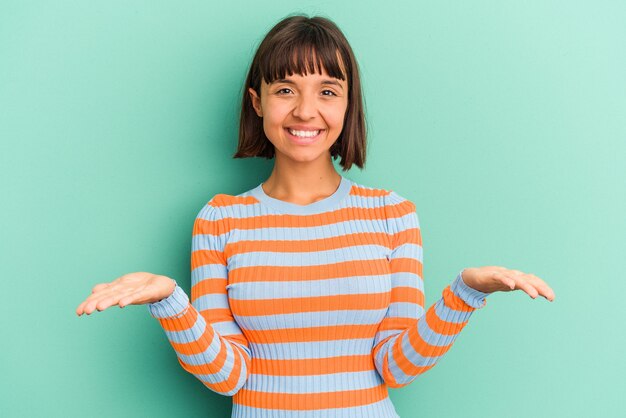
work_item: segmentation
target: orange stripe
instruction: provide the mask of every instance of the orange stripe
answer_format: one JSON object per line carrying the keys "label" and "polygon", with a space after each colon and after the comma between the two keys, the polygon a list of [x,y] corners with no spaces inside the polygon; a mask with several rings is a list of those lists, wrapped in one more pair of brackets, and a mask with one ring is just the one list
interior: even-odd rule
{"label": "orange stripe", "polygon": [[372,355],[348,355],[325,358],[287,359],[274,359],[252,358],[252,373],[276,376],[307,376],[324,374],[367,371],[374,370],[374,365]]}
{"label": "orange stripe", "polygon": [[213,195],[213,198],[207,204],[217,207],[222,207],[229,206],[237,204],[248,205],[252,205],[258,203],[258,200],[252,196],[237,196],[226,194],[219,194]]}
{"label": "orange stripe", "polygon": [[216,323],[228,321],[232,321],[234,320],[231,309],[226,308],[214,308],[210,309],[206,309],[199,312],[204,318],[206,322],[211,324]]}
{"label": "orange stripe", "polygon": [[182,331],[188,329],[193,326],[196,321],[198,313],[189,303],[184,313],[184,314],[179,317],[173,318],[157,318],[163,328],[167,331]]}
{"label": "orange stripe", "polygon": [[402,385],[397,382],[395,378],[392,374],[389,369],[388,359],[388,355],[386,353],[383,357],[383,363],[382,367],[383,373],[383,379],[388,386],[394,388],[400,387],[404,385]]}
{"label": "orange stripe", "polygon": [[[205,330],[201,336],[196,340],[191,342],[185,343],[179,343],[171,341],[170,342],[175,351],[180,354],[191,355],[200,353],[206,350],[211,343],[213,339],[214,333],[212,326],[210,324],[206,324]],[[220,351],[220,356],[226,356],[225,348],[222,341]]]}
{"label": "orange stripe", "polygon": [[233,398],[233,402],[242,405],[258,408],[304,411],[331,408],[343,408],[364,405],[382,400],[388,397],[387,387],[382,384],[375,387],[366,389],[331,392],[298,394],[282,393],[269,393],[244,389],[237,392]]}
{"label": "orange stripe", "polygon": [[277,299],[245,300],[229,299],[230,309],[238,316],[253,316],[279,314],[334,311],[339,310],[368,310],[383,309],[388,306],[387,292],[383,293],[338,295],[311,297],[283,298]]}
{"label": "orange stripe", "polygon": [[464,328],[468,321],[465,321],[458,323],[444,321],[440,319],[434,308],[429,309],[425,316],[428,326],[435,332],[444,335],[448,336],[452,336],[460,333],[463,328]]}
{"label": "orange stripe", "polygon": [[406,329],[411,328],[416,326],[418,320],[414,318],[394,317],[385,317],[381,322],[378,331],[382,331],[397,330],[402,331]]}
{"label": "orange stripe", "polygon": [[192,236],[203,234],[207,234],[218,235],[220,232],[222,220],[220,219],[212,220],[208,220],[203,218],[197,217],[194,222],[192,232]]}
{"label": "orange stripe", "polygon": [[390,260],[389,264],[392,272],[394,273],[405,272],[416,274],[421,277],[423,277],[423,264],[418,260],[414,258],[402,257],[398,257]]}
{"label": "orange stripe", "polygon": [[378,324],[372,325],[344,325],[304,328],[284,328],[268,330],[252,330],[246,329],[244,332],[250,343],[265,343],[269,342],[274,343],[299,342],[328,341],[345,339],[372,338],[375,334]]}
{"label": "orange stripe", "polygon": [[[394,344],[392,351],[392,356],[394,361],[398,367],[405,375],[410,376],[416,376],[421,374],[432,368],[436,363],[432,364],[428,366],[417,366],[413,365],[402,350],[401,346],[402,338],[398,337]],[[400,387],[406,384],[400,384],[394,379],[395,387]],[[429,345],[424,342],[424,346],[429,346]],[[417,331],[417,328],[414,329]]]}
{"label": "orange stripe", "polygon": [[215,250],[197,250],[192,252],[191,259],[191,270],[192,270],[200,266],[211,264],[218,264],[223,266],[227,265],[225,257],[223,252]]}
{"label": "orange stripe", "polygon": [[409,228],[398,232],[392,235],[392,241],[400,243],[409,243],[416,244],[422,246],[422,241],[421,232],[419,228],[415,227],[416,228]]}
{"label": "orange stripe", "polygon": [[262,251],[289,253],[306,253],[314,251],[322,251],[346,248],[351,246],[364,245],[384,245],[391,250],[390,234],[378,232],[374,233],[366,232],[360,232],[351,234],[324,238],[304,240],[242,240],[228,245],[228,257],[233,255],[251,252]]}
{"label": "orange stripe", "polygon": [[206,278],[192,285],[191,292],[192,301],[202,296],[210,294],[227,294],[226,287],[228,282],[226,278]]}
{"label": "orange stripe", "polygon": [[[224,348],[220,351],[220,355],[213,362],[196,365],[190,364],[185,362],[179,358],[179,361],[183,368],[187,371],[194,374],[212,374],[218,372],[223,367],[227,354],[225,345],[223,343],[220,347]],[[237,383],[242,366],[241,362],[237,357],[242,354],[247,365],[250,360],[248,354],[234,345],[231,345],[234,351],[235,357],[234,365],[230,377],[234,377],[233,387]]]}
{"label": "orange stripe", "polygon": [[[459,297],[451,291],[450,284],[443,291],[443,295],[444,304],[450,308],[455,310],[467,312],[471,312],[477,309],[467,304],[463,299]],[[483,305],[484,307],[486,304],[486,298]]]}
{"label": "orange stripe", "polygon": [[229,283],[233,284],[245,282],[253,282],[258,280],[267,281],[290,281],[317,280],[357,276],[361,275],[364,276],[389,274],[389,268],[387,260],[383,259],[363,260],[356,260],[327,264],[307,266],[275,266],[259,265],[234,268],[229,271]]}
{"label": "orange stripe", "polygon": [[353,207],[347,207],[319,214],[313,214],[305,216],[286,214],[270,214],[240,218],[233,218],[225,217],[219,220],[207,220],[197,217],[191,234],[195,235],[205,233],[210,233],[215,235],[229,232],[236,227],[241,230],[289,226],[294,227],[313,227],[330,225],[342,222],[361,220],[378,220],[385,223],[387,219],[386,211],[390,211],[395,217],[403,216],[414,211],[414,206],[405,201],[396,205],[388,205],[371,208]]}
{"label": "orange stripe", "polygon": [[390,194],[390,190],[383,189],[371,188],[360,187],[357,185],[353,185],[349,194],[354,196],[371,197],[380,197],[385,196]]}
{"label": "orange stripe", "polygon": [[424,296],[423,292],[418,289],[414,287],[402,286],[396,286],[391,288],[391,302],[395,302],[412,303],[417,304],[423,307],[424,305]]}
{"label": "orange stripe", "polygon": [[441,346],[432,345],[422,339],[416,327],[408,331],[408,339],[410,344],[414,351],[424,357],[431,357],[440,356],[444,354],[448,351],[452,344],[445,345]]}

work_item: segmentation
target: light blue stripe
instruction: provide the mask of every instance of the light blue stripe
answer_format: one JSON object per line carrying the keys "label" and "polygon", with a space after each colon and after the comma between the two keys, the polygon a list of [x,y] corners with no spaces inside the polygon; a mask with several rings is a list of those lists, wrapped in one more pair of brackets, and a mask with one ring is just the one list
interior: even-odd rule
{"label": "light blue stripe", "polygon": [[[221,369],[209,374],[199,374],[194,373],[194,376],[203,381],[209,383],[218,383],[227,380],[231,372],[234,365],[234,359],[236,354],[234,350],[230,344],[225,344],[227,352],[226,359]],[[210,364],[210,361],[205,362],[200,364]]]}
{"label": "light blue stripe", "polygon": [[193,304],[196,309],[200,311],[210,309],[214,309],[229,308],[229,305],[227,295],[223,294],[207,294],[196,298]]}
{"label": "light blue stripe", "polygon": [[380,342],[381,341],[390,336],[399,334],[402,330],[382,330],[377,332],[375,336],[373,346],[376,347]]}
{"label": "light blue stripe", "polygon": [[[333,210],[359,208],[372,209],[381,208],[385,206],[384,196],[370,196],[350,195],[340,201],[338,205],[335,206]],[[247,218],[251,216],[263,216],[269,214],[275,214],[275,211],[269,209],[262,203],[242,204],[238,204],[231,204],[224,210],[228,209],[227,213],[228,217],[239,219]],[[247,192],[237,196],[244,197],[251,196],[251,194]]]}
{"label": "light blue stripe", "polygon": [[228,233],[222,234],[198,234],[192,235],[192,250],[218,250],[224,247]]}
{"label": "light blue stripe", "polygon": [[199,365],[209,363],[215,359],[219,353],[221,347],[221,343],[218,334],[214,334],[214,336],[211,342],[207,348],[203,352],[195,354],[189,355],[177,353],[179,358],[186,363],[193,365]]}
{"label": "light blue stripe", "polygon": [[223,279],[228,279],[228,274],[227,267],[222,264],[214,264],[207,264],[194,268],[191,273],[194,284],[199,282],[204,279],[210,279],[214,278]]}
{"label": "light blue stripe", "polygon": [[233,403],[232,413],[231,418],[335,418],[339,417],[352,418],[400,418],[395,409],[389,397],[388,396],[382,400],[368,405],[353,407],[325,409],[320,409],[307,411],[301,410],[289,410],[265,409],[250,407]]}
{"label": "light blue stripe", "polygon": [[[348,220],[331,224],[312,226],[269,227],[260,227],[253,229],[238,229],[236,233],[229,238],[229,243],[235,243],[241,241],[251,241],[262,240],[277,241],[282,240],[305,241],[316,239],[343,237],[348,233],[387,233],[385,221],[381,219],[381,221],[360,219],[361,220]],[[195,235],[193,239],[198,239],[199,235]]]}
{"label": "light blue stripe", "polygon": [[422,277],[415,273],[405,272],[391,272],[391,283],[393,287],[401,286],[402,287],[415,287],[423,292],[424,286]]}
{"label": "light blue stripe", "polygon": [[[331,238],[345,236],[346,232],[359,233],[397,233],[408,229],[420,227],[415,213],[413,212],[396,218],[380,219],[351,219],[334,223],[314,226],[259,227],[254,229],[238,229],[236,234],[230,234],[229,243],[235,243],[241,241],[270,240],[300,240],[305,241],[315,239]],[[215,247],[211,242],[220,243],[225,239],[228,233],[222,234],[197,234],[192,237],[195,248],[204,249]],[[249,218],[251,213],[246,213],[242,218]]]}
{"label": "light blue stripe", "polygon": [[424,308],[420,305],[415,303],[403,302],[394,302],[389,305],[387,316],[389,317],[393,317],[412,318],[416,319],[422,316],[424,312]]}
{"label": "light blue stripe", "polygon": [[[240,286],[245,286],[246,290],[245,295],[237,295],[238,300],[280,299],[287,298],[330,296],[342,295],[361,294],[366,289],[368,293],[381,293],[389,290],[389,282],[384,279],[384,275],[376,276],[351,276],[343,278],[335,278],[323,280],[274,281],[251,282],[231,284],[226,286],[226,290]],[[366,279],[367,288],[363,287]]]}
{"label": "light blue stripe", "polygon": [[421,262],[423,258],[423,250],[421,246],[417,244],[409,243],[404,243],[395,248],[395,249],[391,254],[391,258],[415,258]]}
{"label": "light blue stripe", "polygon": [[458,311],[451,308],[445,305],[442,300],[442,303],[435,305],[435,312],[440,319],[453,323],[458,324],[467,321],[472,314],[472,311]]}
{"label": "light blue stripe", "polygon": [[[371,309],[349,310],[339,310],[312,312],[304,312],[287,314],[261,315],[238,317],[238,321],[242,329],[248,329],[247,324],[252,322],[257,330],[274,330],[298,328],[351,325],[375,325],[379,323],[381,317],[387,308],[377,310]],[[258,319],[263,316],[262,320]]]}
{"label": "light blue stripe", "polygon": [[[187,343],[197,341],[204,333],[206,321],[199,314],[196,321],[192,327],[186,330],[180,331],[164,331],[169,341],[176,343]],[[224,321],[210,324],[213,328],[215,332],[221,336],[244,335],[235,321]]]}
{"label": "light blue stripe", "polygon": [[[242,387],[246,384],[248,375],[248,370],[246,365],[245,360],[242,354],[240,354],[240,358],[242,366],[240,374],[239,379],[235,388],[234,388],[230,391],[224,394],[227,396],[231,396],[235,394]],[[248,350],[244,347],[243,347],[246,351],[249,354]]]}
{"label": "light blue stripe", "polygon": [[215,331],[222,336],[243,335],[242,331],[235,321],[224,321],[222,322],[213,322],[211,323]]}
{"label": "light blue stripe", "polygon": [[242,267],[258,266],[259,258],[266,259],[271,256],[272,266],[293,266],[304,267],[340,263],[350,261],[361,261],[379,259],[385,259],[385,254],[389,252],[386,247],[378,245],[355,245],[355,246],[339,248],[330,250],[325,250],[305,252],[250,252],[234,255],[229,258],[229,265],[237,266],[230,269]]}
{"label": "light blue stripe", "polygon": [[187,343],[196,341],[203,333],[205,329],[205,323],[204,318],[198,315],[193,325],[189,328],[185,330],[179,331],[171,331],[165,330],[165,333],[169,341],[177,343]]}
{"label": "light blue stripe", "polygon": [[287,213],[301,215],[306,215],[322,213],[333,210],[342,200],[348,196],[353,183],[351,180],[341,175],[340,183],[335,191],[329,196],[321,200],[305,205],[299,205],[274,198],[266,194],[261,184],[249,191],[250,195],[281,213]]}
{"label": "light blue stripe", "polygon": [[372,353],[372,338],[366,338],[364,339],[352,339],[328,341],[299,342],[287,343],[249,343],[253,358],[276,360],[287,360],[316,358],[325,358],[350,355],[367,355]]}
{"label": "light blue stripe", "polygon": [[[431,345],[438,346],[443,346],[452,344],[458,334],[452,335],[446,335],[438,333],[431,329],[425,319],[418,322],[418,332],[421,338]],[[434,306],[435,311],[441,320],[452,323],[459,323],[467,320],[471,316],[472,312],[466,312],[453,310],[444,305],[443,298],[440,298]]]}
{"label": "light blue stripe", "polygon": [[404,231],[408,229],[419,228],[419,221],[417,217],[415,212],[410,212],[406,214],[398,217],[389,217],[387,220],[389,228],[389,233],[396,233]]}

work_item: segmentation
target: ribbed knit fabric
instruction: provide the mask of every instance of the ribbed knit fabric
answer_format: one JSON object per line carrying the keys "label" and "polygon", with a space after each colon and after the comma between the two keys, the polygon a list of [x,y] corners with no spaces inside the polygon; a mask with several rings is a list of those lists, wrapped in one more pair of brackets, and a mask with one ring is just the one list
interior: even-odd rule
{"label": "ribbed knit fabric", "polygon": [[193,227],[191,266],[191,301],[178,285],[171,296],[148,306],[150,312],[161,324],[183,367],[214,392],[233,397],[232,418],[320,417],[398,418],[388,395],[388,387],[403,387],[434,366],[449,349],[475,309],[485,306],[487,294],[469,287],[462,280],[462,270],[442,293],[442,297],[426,311],[424,307],[423,257],[420,227],[414,204],[393,191],[360,185],[342,176],[338,189],[329,197],[305,206],[274,199],[266,194],[260,186],[238,195],[217,194],[200,210]]}

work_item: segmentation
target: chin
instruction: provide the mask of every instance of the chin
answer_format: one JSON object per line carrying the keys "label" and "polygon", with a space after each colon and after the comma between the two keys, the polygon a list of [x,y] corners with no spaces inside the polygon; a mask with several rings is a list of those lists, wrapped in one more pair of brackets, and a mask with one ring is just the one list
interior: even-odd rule
{"label": "chin", "polygon": [[330,151],[326,149],[326,152],[316,153],[310,152],[310,150],[302,150],[302,152],[282,153],[284,158],[292,160],[298,162],[306,163],[315,161],[330,155]]}

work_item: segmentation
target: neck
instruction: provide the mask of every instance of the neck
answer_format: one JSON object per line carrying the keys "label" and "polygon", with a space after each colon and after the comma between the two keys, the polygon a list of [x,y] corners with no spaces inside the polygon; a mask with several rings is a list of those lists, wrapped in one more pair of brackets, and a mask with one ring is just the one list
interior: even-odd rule
{"label": "neck", "polygon": [[329,155],[328,158],[304,163],[298,162],[294,164],[293,160],[287,161],[277,158],[271,174],[262,186],[266,194],[273,198],[301,205],[306,205],[328,197],[336,191],[341,181],[341,176],[335,169]]}

